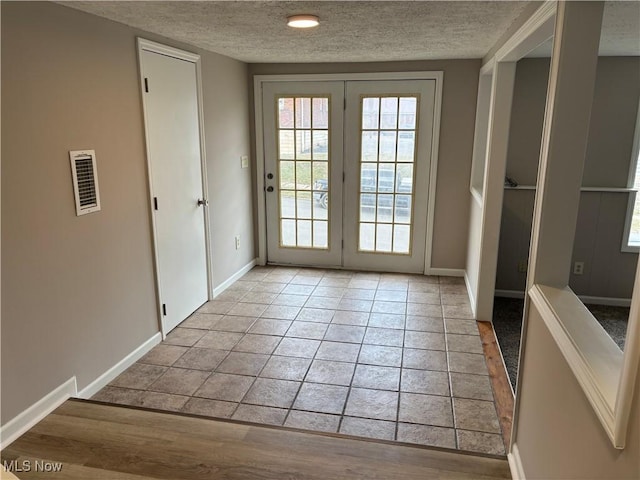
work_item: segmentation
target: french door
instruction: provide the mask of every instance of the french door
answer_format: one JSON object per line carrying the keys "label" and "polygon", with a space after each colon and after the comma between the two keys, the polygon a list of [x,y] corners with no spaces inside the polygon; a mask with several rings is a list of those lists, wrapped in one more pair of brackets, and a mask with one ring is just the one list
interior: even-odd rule
{"label": "french door", "polygon": [[273,82],[264,84],[263,95],[268,262],[274,263],[326,266],[418,273],[424,271],[429,182],[435,91],[435,80],[390,81]]}

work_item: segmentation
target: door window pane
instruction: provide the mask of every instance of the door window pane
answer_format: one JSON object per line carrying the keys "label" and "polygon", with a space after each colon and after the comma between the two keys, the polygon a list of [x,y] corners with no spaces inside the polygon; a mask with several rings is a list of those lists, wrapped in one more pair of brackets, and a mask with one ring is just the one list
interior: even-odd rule
{"label": "door window pane", "polygon": [[415,177],[413,165],[416,152],[418,95],[404,95],[406,96],[363,97],[361,104],[361,137],[360,160],[359,251],[368,252],[380,252],[407,255],[411,255],[412,211]]}
{"label": "door window pane", "polygon": [[278,113],[277,136],[278,140],[278,155],[280,234],[280,243],[281,247],[328,249],[328,238],[329,232],[328,217],[330,186],[330,154],[329,127],[330,101],[328,96],[306,97],[284,96],[277,99]]}

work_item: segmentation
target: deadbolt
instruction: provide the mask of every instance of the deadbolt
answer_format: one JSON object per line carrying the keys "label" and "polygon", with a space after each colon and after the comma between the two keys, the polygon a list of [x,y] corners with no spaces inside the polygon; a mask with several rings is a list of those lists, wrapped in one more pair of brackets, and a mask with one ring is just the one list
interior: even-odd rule
{"label": "deadbolt", "polygon": [[274,190],[273,186],[270,186],[266,188],[266,191],[269,192],[273,192]]}
{"label": "deadbolt", "polygon": [[267,175],[267,179],[271,179],[269,180],[273,179],[274,175],[272,173],[268,173]]}

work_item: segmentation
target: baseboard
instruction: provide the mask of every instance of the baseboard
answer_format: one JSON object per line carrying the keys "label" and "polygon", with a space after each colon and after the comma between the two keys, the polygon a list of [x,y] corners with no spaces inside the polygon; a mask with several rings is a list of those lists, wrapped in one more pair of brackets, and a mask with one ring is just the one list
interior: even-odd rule
{"label": "baseboard", "polygon": [[465,270],[461,269],[437,268],[431,268],[425,273],[428,275],[441,276],[460,277],[464,277],[465,273]]}
{"label": "baseboard", "polygon": [[610,306],[626,307],[630,307],[631,303],[631,299],[610,297],[583,296],[577,295],[584,304],[590,304]]}
{"label": "baseboard", "polygon": [[76,377],[74,376],[59,386],[1,427],[0,428],[0,450],[5,448],[14,441],[34,426],[69,398],[76,395],[77,391]]}
{"label": "baseboard", "polygon": [[230,286],[244,275],[250,271],[253,267],[257,265],[259,259],[254,259],[243,267],[230,277],[218,286],[213,289],[213,299],[222,293]]}
{"label": "baseboard", "polygon": [[465,284],[469,298],[470,302],[471,310],[472,310],[473,318],[476,318],[476,312],[477,308],[475,296],[473,291],[471,287],[470,281],[468,277],[466,270],[464,273],[464,278]]}
{"label": "baseboard", "polygon": [[526,479],[517,444],[514,443],[512,446],[511,451],[507,456],[510,469],[513,480],[526,480]]}
{"label": "baseboard", "polygon": [[162,341],[162,334],[158,332],[134,350],[95,380],[77,393],[77,398],[89,399],[127,369],[148,352]]}
{"label": "baseboard", "polygon": [[524,291],[512,290],[500,290],[496,289],[494,293],[494,296],[498,297],[509,298],[516,298],[523,299],[524,297]]}
{"label": "baseboard", "polygon": [[[591,304],[609,306],[629,307],[631,304],[631,299],[611,297],[603,297],[579,295],[578,298],[585,304]],[[524,292],[520,291],[506,290],[495,290],[495,296],[507,298],[524,298]]]}

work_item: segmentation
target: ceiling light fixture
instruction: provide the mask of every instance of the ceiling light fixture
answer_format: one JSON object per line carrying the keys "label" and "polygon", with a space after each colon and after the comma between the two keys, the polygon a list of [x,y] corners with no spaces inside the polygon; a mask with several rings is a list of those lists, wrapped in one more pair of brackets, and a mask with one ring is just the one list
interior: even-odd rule
{"label": "ceiling light fixture", "polygon": [[287,25],[294,28],[310,28],[315,27],[319,25],[319,20],[318,16],[306,14],[302,15],[296,15],[290,16],[286,19],[288,20]]}

